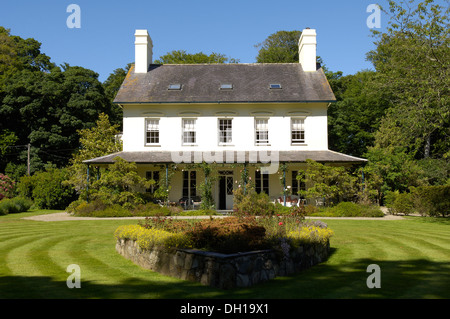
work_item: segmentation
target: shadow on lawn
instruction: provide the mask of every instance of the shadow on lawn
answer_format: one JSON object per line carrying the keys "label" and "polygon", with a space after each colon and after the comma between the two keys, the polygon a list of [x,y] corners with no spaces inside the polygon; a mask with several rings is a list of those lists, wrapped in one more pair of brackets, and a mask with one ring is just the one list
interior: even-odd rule
{"label": "shadow on lawn", "polygon": [[[404,298],[412,299],[433,298],[450,298],[450,262],[435,262],[423,259],[399,261],[375,261],[368,259],[362,259],[348,264],[330,265],[325,262],[293,276],[283,277],[249,288],[224,291],[185,281],[158,278],[158,281],[131,278],[125,281],[112,285],[103,284],[98,282],[81,280],[81,288],[68,289],[65,281],[59,281],[49,277],[38,277],[6,276],[0,277],[0,299],[87,299],[91,298],[108,299],[189,299],[203,298],[211,299],[215,298],[262,299],[289,299],[306,298],[322,299],[357,298],[383,298],[387,299]],[[381,270],[381,288],[368,288],[366,282],[371,273],[367,273],[367,267],[371,264],[377,264]],[[148,278],[156,275],[151,271]]]}

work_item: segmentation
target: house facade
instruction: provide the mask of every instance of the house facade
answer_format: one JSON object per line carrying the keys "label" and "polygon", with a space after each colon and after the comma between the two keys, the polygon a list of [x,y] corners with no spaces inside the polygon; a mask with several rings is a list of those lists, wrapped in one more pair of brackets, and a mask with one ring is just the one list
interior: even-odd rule
{"label": "house facade", "polygon": [[[267,64],[184,64],[160,65],[152,64],[152,40],[146,30],[135,30],[135,63],[129,71],[114,101],[123,108],[123,151],[86,161],[85,164],[98,166],[111,164],[117,156],[138,165],[139,174],[160,183],[146,192],[154,192],[156,187],[169,188],[169,201],[191,204],[199,200],[199,186],[209,178],[212,182],[212,192],[216,209],[233,209],[233,190],[240,186],[244,171],[258,192],[266,192],[272,200],[290,204],[298,199],[297,192],[305,185],[300,185],[296,178],[298,171],[305,169],[307,159],[335,165],[349,165],[361,163],[366,160],[328,150],[327,111],[329,104],[336,101],[322,68],[316,64],[316,30],[304,29],[299,42],[299,63]],[[201,163],[208,163],[213,171],[211,175],[206,175]]]}

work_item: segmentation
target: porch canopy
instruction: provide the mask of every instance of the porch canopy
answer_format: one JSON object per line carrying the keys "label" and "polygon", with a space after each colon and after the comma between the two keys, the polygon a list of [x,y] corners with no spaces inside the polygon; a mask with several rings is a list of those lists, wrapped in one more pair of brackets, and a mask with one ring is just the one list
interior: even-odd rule
{"label": "porch canopy", "polygon": [[308,159],[322,163],[345,164],[358,164],[367,163],[366,159],[355,157],[329,150],[323,150],[321,151],[224,151],[178,151],[180,152],[162,151],[130,152],[119,152],[100,157],[95,158],[83,161],[87,164],[99,165],[104,164],[113,164],[116,157],[119,157],[128,162],[133,162],[137,164],[164,164],[199,163],[203,162],[210,163],[222,163],[226,164],[243,163],[266,163],[268,164],[276,162],[281,163],[304,163]]}

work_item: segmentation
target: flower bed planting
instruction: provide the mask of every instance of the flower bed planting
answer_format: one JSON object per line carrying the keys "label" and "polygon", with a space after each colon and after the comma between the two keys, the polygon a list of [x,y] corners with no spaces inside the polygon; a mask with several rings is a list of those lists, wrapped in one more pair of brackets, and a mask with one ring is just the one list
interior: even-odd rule
{"label": "flower bed planting", "polygon": [[300,216],[292,215],[288,216],[244,217],[230,217],[198,221],[174,220],[170,218],[149,218],[139,225],[127,225],[118,227],[115,234],[117,240],[116,249],[119,253],[145,268],[182,279],[197,281],[203,284],[221,288],[245,287],[280,276],[291,274],[316,264],[326,259],[329,252],[329,240],[333,233],[323,222],[307,222]]}

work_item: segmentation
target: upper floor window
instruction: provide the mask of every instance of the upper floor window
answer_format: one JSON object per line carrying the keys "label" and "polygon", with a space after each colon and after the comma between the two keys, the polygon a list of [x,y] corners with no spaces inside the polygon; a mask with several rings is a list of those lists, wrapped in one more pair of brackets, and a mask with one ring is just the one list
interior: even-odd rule
{"label": "upper floor window", "polygon": [[255,119],[255,144],[260,145],[268,144],[269,142],[268,120],[269,119]]}
{"label": "upper floor window", "polygon": [[187,145],[196,143],[196,119],[183,119],[182,129],[183,131],[183,144]]}
{"label": "upper floor window", "polygon": [[146,119],[146,144],[159,144],[159,119]]}
{"label": "upper floor window", "polygon": [[291,121],[291,143],[294,144],[304,144],[305,142],[305,136],[304,119],[302,118],[292,118]]}
{"label": "upper floor window", "polygon": [[219,119],[219,144],[228,144],[232,143],[232,119]]}

